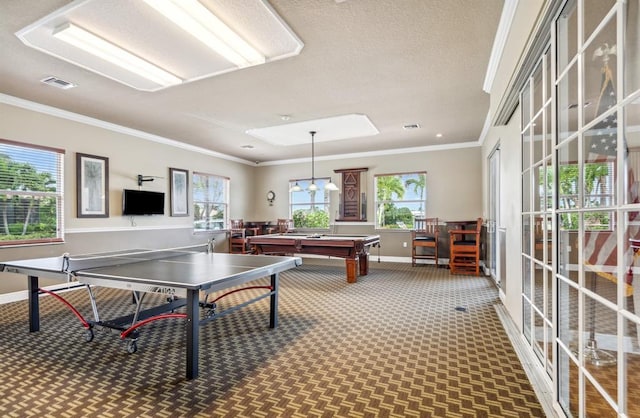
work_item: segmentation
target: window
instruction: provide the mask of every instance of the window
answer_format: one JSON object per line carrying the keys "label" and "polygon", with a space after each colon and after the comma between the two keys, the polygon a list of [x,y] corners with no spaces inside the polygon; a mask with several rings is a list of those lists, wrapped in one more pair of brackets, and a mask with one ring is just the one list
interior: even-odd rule
{"label": "window", "polygon": [[194,228],[195,232],[201,232],[215,230],[222,230],[226,228],[228,216],[228,198],[229,178],[203,173],[193,172]]}
{"label": "window", "polygon": [[[610,162],[584,162],[583,167],[583,180],[584,208],[606,208],[611,207],[614,201],[614,185],[615,181],[614,172],[614,164]],[[559,167],[558,174],[559,193],[561,197],[559,204],[560,209],[574,209],[580,207],[578,191],[579,187],[578,180],[579,164],[566,164]],[[585,227],[590,227],[596,229],[612,229],[610,213],[606,211],[590,213],[585,211]],[[579,212],[571,212],[562,218],[561,227],[565,230],[578,230]]]}
{"label": "window", "polygon": [[375,180],[376,212],[376,228],[383,229],[409,229],[413,227],[414,217],[425,217],[426,197],[426,172],[415,172],[413,173],[407,173],[376,175]]}
{"label": "window", "polygon": [[328,178],[315,178],[314,181],[317,186],[317,190],[313,191],[307,190],[311,183],[311,179],[294,180],[290,182],[290,189],[297,184],[303,190],[290,192],[290,213],[293,220],[295,228],[312,229],[329,229],[330,207],[330,192],[324,189],[325,184],[331,180]]}
{"label": "window", "polygon": [[0,245],[9,245],[33,243],[62,242],[63,238],[63,167],[64,151],[56,149],[29,145],[0,139]]}

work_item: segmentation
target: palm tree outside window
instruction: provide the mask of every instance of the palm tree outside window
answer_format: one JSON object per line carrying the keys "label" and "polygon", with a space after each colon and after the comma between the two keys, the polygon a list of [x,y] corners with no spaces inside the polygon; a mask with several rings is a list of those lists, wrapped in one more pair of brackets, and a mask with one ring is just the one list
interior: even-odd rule
{"label": "palm tree outside window", "polygon": [[415,218],[426,217],[426,172],[410,172],[406,173],[383,174],[375,176],[376,216],[376,229],[412,229]]}

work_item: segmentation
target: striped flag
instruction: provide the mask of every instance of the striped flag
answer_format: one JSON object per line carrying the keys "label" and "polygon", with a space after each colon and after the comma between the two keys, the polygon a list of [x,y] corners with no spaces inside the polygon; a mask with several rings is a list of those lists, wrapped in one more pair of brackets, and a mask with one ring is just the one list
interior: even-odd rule
{"label": "striped flag", "polygon": [[[588,140],[589,150],[596,161],[600,155],[616,157],[617,153],[617,115],[615,112],[610,114],[592,127],[586,134]],[[617,100],[611,70],[605,61],[602,71],[602,82],[596,108],[596,118],[615,106]]]}
{"label": "striped flag", "polygon": [[[598,275],[617,284],[616,270],[618,265],[617,254],[617,235],[615,230],[601,231],[595,231],[584,230],[584,265]],[[589,160],[593,162],[609,162],[617,156],[617,112],[608,115],[597,123],[585,134],[589,155]],[[596,110],[596,117],[606,112],[616,104],[616,95],[611,71],[606,62],[602,69],[602,82]],[[629,197],[629,202],[638,203],[639,200],[632,169],[628,169],[627,190]],[[634,292],[631,283],[633,277],[631,265],[625,278],[626,286],[625,292],[628,297]],[[624,242],[629,242],[628,238],[635,238],[638,232],[636,226],[628,226]],[[629,212],[629,220],[633,220],[637,216],[637,212]],[[631,255],[631,264],[635,257]],[[630,246],[625,249],[630,250]]]}
{"label": "striped flag", "polygon": [[[585,245],[584,250],[585,258],[584,263],[587,268],[599,276],[604,278],[614,283],[618,283],[617,274],[617,236],[616,231],[585,231]],[[625,285],[625,296],[631,296],[633,293],[632,280],[633,282],[633,264],[637,251],[633,251],[629,262],[630,264],[624,277]],[[627,238],[623,242],[630,242]],[[632,248],[628,245],[627,249]],[[628,230],[626,236],[629,236]]]}

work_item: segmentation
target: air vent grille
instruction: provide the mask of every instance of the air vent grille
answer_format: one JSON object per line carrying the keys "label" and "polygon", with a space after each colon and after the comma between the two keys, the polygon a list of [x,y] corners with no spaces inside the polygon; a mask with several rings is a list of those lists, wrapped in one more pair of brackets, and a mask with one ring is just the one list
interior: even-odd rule
{"label": "air vent grille", "polygon": [[59,88],[64,89],[68,89],[76,87],[76,84],[69,82],[53,76],[50,76],[40,80],[43,83]]}

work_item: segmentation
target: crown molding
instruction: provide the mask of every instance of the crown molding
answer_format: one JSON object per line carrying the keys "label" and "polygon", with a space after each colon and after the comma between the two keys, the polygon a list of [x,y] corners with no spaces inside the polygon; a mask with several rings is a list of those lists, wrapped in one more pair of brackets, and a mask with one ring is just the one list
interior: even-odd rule
{"label": "crown molding", "polygon": [[248,165],[254,166],[255,162],[246,160],[192,145],[186,144],[182,142],[141,131],[72,112],[8,95],[0,93],[0,103],[2,103],[48,115],[104,129],[123,134],[158,143],[186,150]]}
{"label": "crown molding", "polygon": [[505,0],[499,24],[497,30],[492,49],[483,85],[483,91],[490,93],[504,49],[519,1],[520,0]]}
{"label": "crown molding", "polygon": [[[22,108],[44,114],[96,127],[154,142],[182,149],[252,166],[265,166],[293,164],[310,162],[312,158],[308,157],[295,159],[260,162],[250,161],[184,143],[142,131],[126,127],[79,114],[8,95],[0,93],[0,103]],[[315,157],[315,161],[324,161],[395,155],[411,153],[458,149],[478,147],[482,145],[480,140],[468,142],[419,147],[406,148],[345,154],[339,154],[328,156]]]}
{"label": "crown molding", "polygon": [[[326,161],[346,159],[351,159],[369,157],[387,157],[393,155],[446,150],[472,148],[481,146],[478,140],[477,141],[469,142],[449,144],[429,146],[393,149],[377,151],[363,152],[344,154],[339,154],[328,156],[315,157],[315,161]],[[311,161],[311,157],[308,157],[295,159],[271,161],[258,163],[259,165],[266,166],[306,163]]]}

